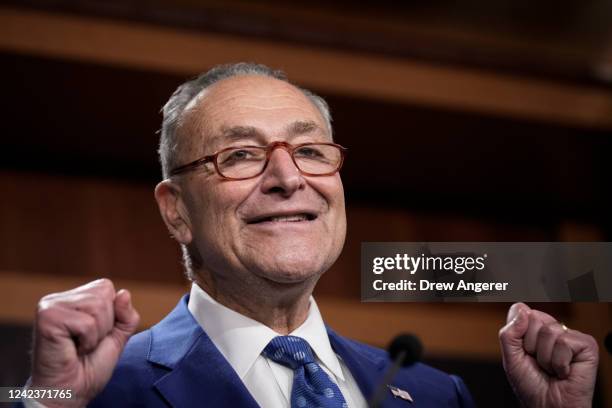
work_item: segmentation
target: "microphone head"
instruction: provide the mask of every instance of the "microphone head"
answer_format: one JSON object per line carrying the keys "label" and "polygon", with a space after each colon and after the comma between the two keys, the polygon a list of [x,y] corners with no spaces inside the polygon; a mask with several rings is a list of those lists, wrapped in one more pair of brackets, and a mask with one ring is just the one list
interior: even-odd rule
{"label": "microphone head", "polygon": [[396,360],[404,351],[404,357],[402,361],[400,361],[400,365],[404,367],[411,365],[421,360],[423,352],[423,347],[418,337],[413,334],[401,334],[394,338],[388,347],[388,352],[391,360]]}

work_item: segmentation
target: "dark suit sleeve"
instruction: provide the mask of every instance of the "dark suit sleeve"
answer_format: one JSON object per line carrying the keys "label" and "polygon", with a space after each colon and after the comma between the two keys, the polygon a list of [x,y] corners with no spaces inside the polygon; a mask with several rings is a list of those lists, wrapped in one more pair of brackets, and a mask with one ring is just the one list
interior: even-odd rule
{"label": "dark suit sleeve", "polygon": [[458,398],[459,403],[461,408],[474,408],[475,405],[470,392],[464,382],[461,378],[455,375],[450,376],[454,383]]}

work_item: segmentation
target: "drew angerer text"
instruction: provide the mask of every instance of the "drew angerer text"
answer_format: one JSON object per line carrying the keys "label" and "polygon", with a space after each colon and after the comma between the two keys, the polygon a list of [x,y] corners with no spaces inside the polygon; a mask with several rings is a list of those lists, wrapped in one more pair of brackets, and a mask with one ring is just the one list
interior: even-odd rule
{"label": "drew angerer text", "polygon": [[373,280],[373,286],[374,290],[379,291],[462,291],[468,291],[478,293],[489,291],[503,291],[507,290],[508,282],[467,282],[463,279],[456,282],[438,282],[421,279],[416,282],[411,280],[402,279],[396,282],[385,282],[381,280]]}

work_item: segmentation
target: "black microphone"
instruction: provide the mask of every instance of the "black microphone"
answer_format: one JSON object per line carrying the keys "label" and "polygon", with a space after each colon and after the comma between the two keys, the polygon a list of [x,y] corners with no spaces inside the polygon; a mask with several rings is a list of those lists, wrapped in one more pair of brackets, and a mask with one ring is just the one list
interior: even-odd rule
{"label": "black microphone", "polygon": [[394,361],[400,360],[400,366],[407,367],[421,360],[423,352],[423,347],[418,337],[413,334],[401,334],[395,337],[388,347],[389,358]]}
{"label": "black microphone", "polygon": [[423,352],[423,347],[418,337],[413,334],[400,334],[393,339],[387,349],[390,358],[393,362],[392,366],[386,371],[382,381],[378,386],[369,404],[370,408],[378,408],[384,398],[387,385],[393,378],[401,367],[407,367],[421,360]]}

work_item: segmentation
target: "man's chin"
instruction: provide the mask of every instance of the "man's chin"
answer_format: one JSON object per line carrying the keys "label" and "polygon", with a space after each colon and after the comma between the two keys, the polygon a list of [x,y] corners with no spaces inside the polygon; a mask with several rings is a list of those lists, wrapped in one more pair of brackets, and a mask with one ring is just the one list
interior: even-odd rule
{"label": "man's chin", "polygon": [[315,282],[322,274],[324,270],[321,266],[316,266],[309,263],[290,263],[280,264],[276,263],[275,265],[258,265],[256,274],[273,284],[289,286],[300,285]]}
{"label": "man's chin", "polygon": [[336,259],[328,252],[333,243],[322,245],[321,240],[302,239],[298,238],[286,238],[282,240],[262,240],[256,245],[249,247],[248,252],[242,253],[248,258],[243,263],[252,273],[279,284],[298,284],[304,282],[316,281],[330,266],[330,261]]}

